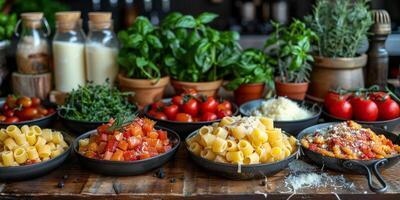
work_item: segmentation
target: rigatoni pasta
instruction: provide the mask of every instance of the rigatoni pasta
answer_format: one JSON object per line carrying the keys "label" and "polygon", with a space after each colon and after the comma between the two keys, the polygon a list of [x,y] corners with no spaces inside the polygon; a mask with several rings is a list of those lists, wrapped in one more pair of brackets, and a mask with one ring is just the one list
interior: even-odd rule
{"label": "rigatoni pasta", "polygon": [[186,141],[189,151],[196,155],[215,162],[247,165],[279,161],[284,159],[297,151],[297,140],[292,136],[287,136],[279,129],[273,127],[273,120],[263,117],[228,117],[222,119],[220,123],[213,124],[212,126],[205,126],[199,129],[198,133],[192,137],[188,138]]}
{"label": "rigatoni pasta", "polygon": [[69,146],[65,141],[63,135],[59,132],[48,129],[43,130],[36,126],[30,126],[25,125],[20,128],[11,124],[5,129],[0,129],[0,167],[4,167],[24,165],[32,164],[54,158],[62,154]]}

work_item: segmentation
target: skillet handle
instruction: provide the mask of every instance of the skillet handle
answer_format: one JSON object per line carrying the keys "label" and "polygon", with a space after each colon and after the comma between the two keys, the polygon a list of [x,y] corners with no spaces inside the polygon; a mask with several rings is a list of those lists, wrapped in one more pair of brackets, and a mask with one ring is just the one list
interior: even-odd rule
{"label": "skillet handle", "polygon": [[[367,176],[369,188],[374,192],[378,193],[382,193],[386,191],[388,187],[386,181],[385,181],[380,173],[378,168],[386,164],[389,161],[386,159],[381,159],[368,166],[361,162],[356,160],[349,160],[344,162],[343,164],[346,168],[353,169],[358,166],[364,168],[367,172]],[[379,182],[381,186],[381,187],[374,184],[372,180],[372,173],[376,178]]]}

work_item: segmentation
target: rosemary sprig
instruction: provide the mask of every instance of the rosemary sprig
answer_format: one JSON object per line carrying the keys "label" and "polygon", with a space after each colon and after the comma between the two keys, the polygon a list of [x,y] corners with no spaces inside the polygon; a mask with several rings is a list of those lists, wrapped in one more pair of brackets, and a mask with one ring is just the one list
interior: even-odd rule
{"label": "rosemary sprig", "polygon": [[122,129],[124,125],[130,122],[137,117],[137,114],[133,114],[135,115],[127,115],[129,116],[123,115],[118,115],[113,123],[107,130],[109,132],[111,132]]}

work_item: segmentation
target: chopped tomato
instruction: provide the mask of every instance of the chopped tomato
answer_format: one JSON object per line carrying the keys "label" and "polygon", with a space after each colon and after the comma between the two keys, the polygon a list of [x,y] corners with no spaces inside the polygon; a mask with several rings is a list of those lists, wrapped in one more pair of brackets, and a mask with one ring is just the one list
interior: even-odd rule
{"label": "chopped tomato", "polygon": [[143,141],[139,138],[134,136],[132,136],[128,139],[129,149],[131,149],[135,148],[135,147],[140,145],[142,142]]}
{"label": "chopped tomato", "polygon": [[108,151],[107,150],[104,154],[104,155],[103,159],[106,160],[110,160],[113,154],[112,152]]}
{"label": "chopped tomato", "polygon": [[124,160],[123,159],[123,151],[119,149],[117,149],[113,154],[111,158],[111,160],[118,161]]}
{"label": "chopped tomato", "polygon": [[165,131],[160,130],[156,131],[158,132],[158,137],[161,141],[162,140],[168,139],[167,132]]}
{"label": "chopped tomato", "polygon": [[144,120],[143,129],[146,133],[152,131],[154,127],[155,123],[155,122],[149,119],[145,118]]}
{"label": "chopped tomato", "polygon": [[117,147],[122,150],[125,151],[128,149],[128,144],[129,146],[128,142],[124,141],[126,140],[121,140],[123,141],[120,141]]}
{"label": "chopped tomato", "polygon": [[149,138],[156,139],[158,138],[158,133],[156,131],[152,131],[147,134],[147,135]]}
{"label": "chopped tomato", "polygon": [[118,145],[118,142],[114,139],[110,140],[109,140],[106,147],[106,151],[114,152],[116,149]]}
{"label": "chopped tomato", "polygon": [[137,160],[137,158],[135,152],[131,151],[126,151],[123,153],[124,159],[124,160],[128,161]]}
{"label": "chopped tomato", "polygon": [[145,159],[150,158],[150,154],[148,153],[143,153],[139,155],[139,157],[141,160]]}

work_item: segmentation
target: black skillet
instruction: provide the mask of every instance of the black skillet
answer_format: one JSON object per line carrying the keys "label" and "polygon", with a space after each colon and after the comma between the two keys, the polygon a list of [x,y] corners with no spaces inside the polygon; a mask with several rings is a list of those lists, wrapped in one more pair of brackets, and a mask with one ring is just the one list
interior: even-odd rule
{"label": "black skillet", "polygon": [[[310,150],[302,146],[302,149],[305,155],[320,166],[325,166],[333,170],[348,173],[362,174],[367,176],[368,182],[369,187],[373,192],[382,193],[386,191],[388,187],[386,182],[382,176],[379,170],[389,168],[395,164],[400,161],[400,155],[393,156],[388,158],[369,160],[358,160],[342,159],[324,156],[316,152]],[[301,140],[305,136],[313,133],[318,129],[322,129],[332,125],[339,124],[337,123],[325,123],[323,124],[319,124],[308,128],[299,133],[296,139]],[[400,144],[400,137],[392,133],[376,127],[370,126],[371,130],[372,130],[378,135],[385,135],[385,137],[391,140],[395,144]],[[372,182],[372,175],[374,175],[381,185],[379,186]]]}

